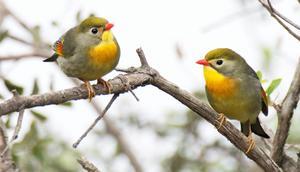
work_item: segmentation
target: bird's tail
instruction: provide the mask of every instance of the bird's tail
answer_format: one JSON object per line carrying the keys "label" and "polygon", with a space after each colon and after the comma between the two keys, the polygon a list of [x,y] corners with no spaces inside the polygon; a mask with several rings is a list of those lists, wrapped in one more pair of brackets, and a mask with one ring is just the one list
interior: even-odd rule
{"label": "bird's tail", "polygon": [[260,123],[259,119],[257,116],[256,121],[254,124],[251,124],[251,129],[255,134],[265,138],[270,138],[268,134],[266,134],[266,133],[262,127]]}
{"label": "bird's tail", "polygon": [[52,56],[42,61],[45,62],[52,62],[56,61],[59,56],[58,54],[54,53]]}
{"label": "bird's tail", "polygon": [[[241,123],[241,129],[242,133],[246,135],[247,136],[249,136],[251,133],[251,131],[257,135],[258,135],[265,138],[270,138],[265,132],[260,124],[259,118],[257,116],[256,121],[256,122],[252,124],[250,124],[250,121],[248,121],[245,123]],[[250,128],[251,126],[251,130],[250,132]]]}

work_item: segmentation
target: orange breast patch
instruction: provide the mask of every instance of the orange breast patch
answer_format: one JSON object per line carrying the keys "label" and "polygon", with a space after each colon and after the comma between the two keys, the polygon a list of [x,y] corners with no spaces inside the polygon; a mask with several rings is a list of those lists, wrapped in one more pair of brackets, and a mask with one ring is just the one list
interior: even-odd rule
{"label": "orange breast patch", "polygon": [[220,97],[226,97],[231,96],[236,92],[238,84],[237,83],[234,79],[227,77],[221,74],[212,68],[208,66],[205,66],[204,69],[204,75],[206,83],[206,86],[209,92],[214,95]]}

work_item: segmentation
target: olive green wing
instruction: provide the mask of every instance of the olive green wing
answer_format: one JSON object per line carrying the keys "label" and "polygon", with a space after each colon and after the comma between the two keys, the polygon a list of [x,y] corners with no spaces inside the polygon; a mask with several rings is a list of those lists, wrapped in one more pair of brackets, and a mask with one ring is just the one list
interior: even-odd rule
{"label": "olive green wing", "polygon": [[[262,111],[266,117],[268,114],[268,99],[264,90],[262,86],[260,84],[261,94],[260,92],[261,96],[262,106]],[[259,78],[254,70],[249,66],[248,67],[248,72],[250,75],[258,80],[259,80]]]}
{"label": "olive green wing", "polygon": [[73,28],[71,29],[57,40],[53,45],[52,48],[54,52],[54,54],[50,57],[44,60],[44,62],[52,62],[56,61],[58,57],[60,57],[67,58],[72,56],[73,55],[76,48],[76,44],[74,40],[75,40],[76,35],[75,28]]}

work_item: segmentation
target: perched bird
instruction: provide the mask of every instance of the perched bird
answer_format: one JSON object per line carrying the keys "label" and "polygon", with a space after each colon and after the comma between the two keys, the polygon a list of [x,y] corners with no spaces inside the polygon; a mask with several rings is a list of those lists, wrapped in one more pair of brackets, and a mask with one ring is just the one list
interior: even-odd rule
{"label": "perched bird", "polygon": [[220,123],[219,129],[226,120],[225,116],[231,119],[239,120],[241,124],[241,130],[248,138],[249,146],[246,152],[247,154],[255,147],[255,143],[252,137],[252,132],[264,138],[269,138],[261,126],[258,116],[261,110],[266,116],[268,113],[268,105],[267,98],[256,73],[239,54],[228,48],[218,48],[208,52],[205,56],[205,58],[195,62],[204,66],[204,76],[206,83],[206,92],[208,100],[213,109],[220,113],[220,117],[218,119]]}
{"label": "perched bird", "polygon": [[113,24],[109,23],[106,19],[102,18],[94,17],[89,17],[84,20],[78,25],[74,27],[69,30],[56,41],[53,46],[54,53],[51,57],[44,60],[44,62],[50,62],[57,61],[59,66],[67,76],[77,78],[83,81],[88,91],[88,97],[90,101],[95,95],[94,90],[89,81],[93,80],[97,80],[97,84],[101,84],[105,86],[110,93],[111,86],[105,81],[100,78],[113,70],[118,63],[120,55],[120,48],[116,39],[111,31]]}

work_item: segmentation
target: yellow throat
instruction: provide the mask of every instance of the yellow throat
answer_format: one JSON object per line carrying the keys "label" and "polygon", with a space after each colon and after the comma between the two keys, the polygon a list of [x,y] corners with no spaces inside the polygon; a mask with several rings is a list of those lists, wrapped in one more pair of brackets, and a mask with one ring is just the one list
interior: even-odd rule
{"label": "yellow throat", "polygon": [[102,39],[101,43],[91,48],[89,52],[90,58],[92,62],[92,64],[96,65],[100,65],[114,61],[118,54],[118,47],[115,41],[114,42],[114,37],[111,31],[104,31],[102,35]]}
{"label": "yellow throat", "polygon": [[237,84],[236,83],[234,79],[227,77],[216,71],[216,70],[209,66],[204,66],[204,77],[206,82],[206,86],[209,92],[214,95],[223,97],[224,96],[229,96],[233,94],[236,89]]}

